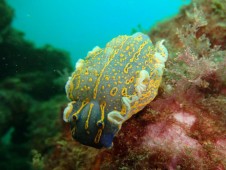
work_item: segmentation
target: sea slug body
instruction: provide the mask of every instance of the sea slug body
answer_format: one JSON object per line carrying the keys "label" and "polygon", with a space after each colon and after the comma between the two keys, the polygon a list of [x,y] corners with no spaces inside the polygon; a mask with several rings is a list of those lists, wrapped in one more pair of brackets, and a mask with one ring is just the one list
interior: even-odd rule
{"label": "sea slug body", "polygon": [[112,142],[114,137],[120,129],[123,123],[127,120],[134,114],[138,112],[154,99],[157,94],[158,88],[161,82],[163,71],[168,55],[167,50],[163,44],[164,40],[160,41],[154,46],[148,36],[141,33],[136,33],[131,36],[124,35],[116,37],[109,42],[104,49],[97,47],[90,51],[85,59],[79,59],[76,64],[76,69],[69,78],[65,87],[67,96],[71,101],[65,109],[63,117],[64,121],[70,122],[72,135],[74,139],[85,145],[91,146],[96,148],[100,148],[104,147],[108,148],[112,146]]}

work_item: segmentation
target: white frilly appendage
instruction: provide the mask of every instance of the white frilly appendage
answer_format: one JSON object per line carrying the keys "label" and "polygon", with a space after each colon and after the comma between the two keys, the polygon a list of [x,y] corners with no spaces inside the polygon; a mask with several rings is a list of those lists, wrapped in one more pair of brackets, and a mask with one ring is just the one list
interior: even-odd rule
{"label": "white frilly appendage", "polygon": [[157,42],[155,47],[156,51],[155,56],[157,58],[163,63],[165,63],[168,58],[168,51],[164,45],[163,44],[165,40],[162,40]]}
{"label": "white frilly appendage", "polygon": [[76,63],[75,65],[76,71],[79,70],[81,70],[84,64],[84,60],[83,59],[79,59]]}
{"label": "white frilly appendage", "polygon": [[140,72],[139,79],[138,77],[136,81],[136,85],[135,89],[139,97],[141,97],[142,94],[146,89],[147,88],[145,84],[143,84],[144,79],[145,80],[149,80],[150,78],[149,73],[145,70],[141,70]]}
{"label": "white frilly appendage", "polygon": [[68,105],[64,110],[63,115],[63,119],[66,123],[67,122],[69,121],[68,117],[69,118],[71,112],[72,112],[73,107],[72,103],[74,102],[72,102],[68,103]]}
{"label": "white frilly appendage", "polygon": [[155,47],[156,51],[155,54],[155,58],[156,58],[160,61],[157,65],[156,63],[156,67],[159,73],[159,76],[162,76],[163,74],[163,70],[165,67],[165,63],[168,58],[168,52],[166,48],[163,44],[165,40],[160,40],[162,41],[157,42]]}
{"label": "white frilly appendage", "polygon": [[92,50],[87,53],[88,56],[92,54],[93,53],[97,52],[98,51],[102,49],[98,46],[95,46]]}
{"label": "white frilly appendage", "polygon": [[122,124],[125,120],[125,117],[121,115],[122,114],[118,111],[114,110],[115,111],[112,111],[109,113],[107,119],[108,117],[108,121],[115,125],[119,127],[120,130]]}

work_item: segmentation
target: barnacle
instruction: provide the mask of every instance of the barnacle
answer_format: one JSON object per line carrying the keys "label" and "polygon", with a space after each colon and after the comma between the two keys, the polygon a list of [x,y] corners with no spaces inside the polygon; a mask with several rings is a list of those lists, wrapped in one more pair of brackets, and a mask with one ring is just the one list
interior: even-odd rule
{"label": "barnacle", "polygon": [[147,104],[153,100],[157,93],[162,77],[163,71],[168,55],[167,49],[163,45],[164,40],[157,42],[156,46],[154,46],[148,36],[141,33],[137,33],[131,36],[119,36],[110,41],[105,48],[95,47],[92,51],[88,52],[88,56],[83,60],[80,58],[76,64],[76,69],[69,78],[65,87],[66,89],[67,96],[71,101],[65,110],[63,119],[71,124],[72,134],[73,138],[84,144],[98,148],[112,146],[112,142],[113,138],[120,129],[123,123],[139,111],[144,108]]}

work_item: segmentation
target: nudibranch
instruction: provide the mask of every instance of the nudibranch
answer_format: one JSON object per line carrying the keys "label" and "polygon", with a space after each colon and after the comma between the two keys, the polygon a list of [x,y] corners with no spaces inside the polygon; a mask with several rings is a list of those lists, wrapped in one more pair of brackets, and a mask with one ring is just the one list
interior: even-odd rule
{"label": "nudibranch", "polygon": [[72,137],[76,140],[85,145],[91,146],[96,148],[100,148],[104,147],[108,148],[112,146],[112,142],[114,137],[120,129],[123,123],[142,109],[155,98],[162,78],[163,72],[168,55],[168,51],[163,44],[164,40],[157,42],[155,46],[152,43],[148,36],[141,33],[136,33],[131,36],[123,35],[115,38],[108,42],[105,48],[96,47],[91,51],[90,51],[85,59],[80,59],[77,61],[75,70],[69,78],[65,86],[67,97],[71,101],[65,109],[64,111],[63,118],[65,122],[70,122]]}

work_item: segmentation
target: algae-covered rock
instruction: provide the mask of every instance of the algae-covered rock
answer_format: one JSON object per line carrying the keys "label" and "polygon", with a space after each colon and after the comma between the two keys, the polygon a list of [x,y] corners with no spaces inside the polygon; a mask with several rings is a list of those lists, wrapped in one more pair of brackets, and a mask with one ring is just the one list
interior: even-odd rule
{"label": "algae-covered rock", "polygon": [[62,111],[67,101],[64,95],[58,95],[46,101],[41,102],[37,102],[31,109],[27,119],[30,122],[28,126],[28,131],[29,131],[28,135],[30,139],[30,144],[36,149],[40,152],[42,152],[50,148],[54,145],[56,138],[58,138],[61,134],[63,125],[62,124]]}
{"label": "algae-covered rock", "polygon": [[5,0],[0,0],[0,14],[1,18],[0,23],[0,44],[2,41],[2,35],[6,32],[7,32],[8,27],[9,28],[13,18],[14,14],[13,10],[6,4]]}
{"label": "algae-covered rock", "polygon": [[0,14],[1,18],[0,23],[0,103],[0,135],[1,141],[0,150],[1,154],[0,159],[0,165],[1,169],[30,169],[31,155],[31,150],[36,148],[41,151],[50,149],[51,145],[42,145],[43,140],[48,140],[49,137],[55,138],[61,129],[61,124],[60,107],[64,107],[65,100],[64,91],[64,85],[68,76],[67,74],[72,70],[69,54],[63,50],[57,49],[48,45],[37,49],[34,44],[24,39],[24,33],[13,28],[10,25],[13,18],[13,10],[8,6],[4,0],[0,0]]}
{"label": "algae-covered rock", "polygon": [[0,114],[1,118],[0,131],[1,143],[0,147],[1,153],[0,160],[0,166],[4,169],[14,169],[18,168],[25,169],[29,168],[29,166],[26,162],[29,158],[28,152],[29,152],[28,140],[27,136],[28,130],[27,126],[30,122],[27,122],[27,115],[29,114],[30,106],[32,106],[34,101],[28,94],[22,93],[16,90],[8,90],[0,87],[0,96],[1,100],[0,105],[1,110]]}

